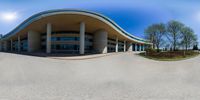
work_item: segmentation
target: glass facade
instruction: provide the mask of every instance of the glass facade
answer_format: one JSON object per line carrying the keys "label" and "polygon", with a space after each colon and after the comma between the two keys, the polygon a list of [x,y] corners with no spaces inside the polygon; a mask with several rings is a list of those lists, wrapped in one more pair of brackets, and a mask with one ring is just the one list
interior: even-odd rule
{"label": "glass facade", "polygon": [[132,50],[135,51],[136,51],[135,48],[136,44],[132,44]]}
{"label": "glass facade", "polygon": [[[79,43],[80,39],[79,36],[79,32],[54,32],[52,33],[51,42],[51,51],[55,53],[70,53],[75,54],[79,53]],[[85,53],[92,53],[93,51],[93,35],[92,35],[88,33],[86,33],[85,36]],[[41,44],[42,50],[45,50],[46,48],[46,34],[44,34],[46,33],[42,34],[42,39],[40,40],[42,40]]]}
{"label": "glass facade", "polygon": [[[116,48],[116,41],[117,40],[113,39],[108,38],[108,52],[115,52]],[[123,52],[124,50],[124,42],[122,41],[118,41],[118,52]]]}
{"label": "glass facade", "polygon": [[145,46],[141,45],[141,51],[143,51],[144,47]]}
{"label": "glass facade", "polygon": [[18,51],[18,41],[13,41],[12,46],[13,47],[12,50],[14,51]]}
{"label": "glass facade", "polygon": [[93,48],[93,35],[89,34],[86,34],[85,39],[85,53],[93,53],[94,49]]}
{"label": "glass facade", "polygon": [[[79,43],[80,41],[79,32],[53,32],[51,36],[51,52],[54,53],[62,53],[75,54],[79,54]],[[93,35],[89,33],[86,33],[85,36],[85,53],[96,53],[94,52],[93,43]],[[116,39],[108,38],[107,47],[107,52],[115,52],[116,50]],[[28,51],[28,43],[27,36],[26,38],[22,38],[20,41],[20,50],[23,51]],[[44,34],[41,34],[41,52],[46,52],[46,33],[42,33]],[[146,45],[144,45],[136,44],[132,43],[132,50],[135,51],[144,51]],[[118,41],[118,52],[124,52],[124,41]],[[12,50],[14,51],[18,51],[18,40],[14,40],[11,45],[12,45]],[[10,47],[9,50],[11,50]]]}
{"label": "glass facade", "polygon": [[107,47],[108,50],[106,51],[111,52],[115,52],[116,44],[116,40],[108,38],[108,49]]}
{"label": "glass facade", "polygon": [[81,39],[78,37],[51,37],[51,40],[52,42],[57,41],[79,41]]}
{"label": "glass facade", "polygon": [[51,46],[52,52],[60,53],[64,52],[62,53],[78,53],[79,51],[79,45],[67,44],[52,44]]}
{"label": "glass facade", "polygon": [[27,39],[23,39],[25,40],[21,40],[21,51],[28,51],[28,43]]}
{"label": "glass facade", "polygon": [[124,42],[120,41],[118,41],[118,52],[123,52],[124,50]]}
{"label": "glass facade", "polygon": [[140,44],[137,44],[137,51],[140,51]]}
{"label": "glass facade", "polygon": [[[28,42],[26,37],[25,39],[21,39],[20,42],[20,50],[26,52],[24,51],[28,51]],[[18,51],[18,41],[13,41],[11,45],[12,45],[12,50],[14,51]]]}

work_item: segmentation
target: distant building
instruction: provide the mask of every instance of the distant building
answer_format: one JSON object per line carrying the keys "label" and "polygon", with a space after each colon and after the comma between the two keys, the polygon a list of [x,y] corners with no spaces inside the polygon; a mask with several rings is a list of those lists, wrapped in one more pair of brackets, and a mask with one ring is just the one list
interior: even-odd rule
{"label": "distant building", "polygon": [[134,36],[128,33],[121,28],[114,22],[108,18],[102,15],[95,13],[87,11],[77,10],[70,10],[63,9],[59,10],[51,10],[39,13],[32,16],[26,20],[13,30],[9,33],[3,36],[0,41],[0,51],[25,52],[33,52],[56,53],[61,53],[78,54],[101,53],[117,52],[134,51],[144,51],[146,46],[151,45],[148,41]]}

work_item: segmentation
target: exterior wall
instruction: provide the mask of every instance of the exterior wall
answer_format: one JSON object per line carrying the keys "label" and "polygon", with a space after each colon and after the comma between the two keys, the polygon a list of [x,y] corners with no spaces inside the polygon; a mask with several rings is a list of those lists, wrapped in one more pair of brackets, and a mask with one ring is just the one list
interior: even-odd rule
{"label": "exterior wall", "polygon": [[35,52],[40,50],[41,48],[41,44],[40,46],[41,42],[41,35],[38,33],[33,31],[29,31],[28,34],[28,52]]}
{"label": "exterior wall", "polygon": [[[97,53],[118,52],[133,51],[134,47],[136,52],[137,51],[143,51],[144,49],[144,44],[148,44],[145,40],[132,36],[127,33],[113,22],[113,23],[107,18],[97,14],[79,11],[74,11],[68,12],[63,10],[64,14],[69,14],[74,15],[70,17],[64,21],[58,19],[64,17],[60,15],[59,14],[60,11],[50,13],[43,15],[39,14],[43,16],[43,19],[40,19],[41,16],[36,16],[32,17],[32,19],[29,19],[23,23],[25,25],[19,25],[20,29],[24,29],[23,33],[24,32],[28,32],[28,36],[26,36],[26,34],[14,31],[7,36],[6,36],[2,38],[4,42],[3,41],[0,45],[0,50],[8,51],[10,50],[22,52],[23,51],[34,52],[41,51],[39,50],[47,52],[45,53],[50,53],[54,50],[60,52],[64,51],[63,53],[67,51],[71,51],[75,52],[73,54]],[[57,34],[62,36],[59,37],[58,41],[53,41],[51,40],[58,37],[54,37],[54,31],[77,31],[78,33],[79,34],[75,34],[78,39],[72,40],[70,40],[76,36],[69,36],[69,34]],[[69,20],[74,18],[75,20],[76,18],[81,19],[80,20],[79,24],[78,22],[74,23],[73,20]],[[90,39],[86,38],[87,36],[86,32],[91,33],[91,42]],[[42,22],[35,24],[31,24],[35,21],[33,19],[36,19],[41,21]],[[58,16],[53,19],[47,19],[51,17],[52,16],[50,15],[55,15]],[[24,26],[29,25],[30,25],[29,29],[27,28]],[[41,29],[41,28],[46,25],[46,29]],[[42,33],[33,32],[36,30]],[[134,46],[132,44],[134,43],[139,43]],[[87,26],[93,26],[91,27],[84,28]],[[67,25],[69,24],[69,26],[65,25],[66,23],[67,21]],[[97,31],[96,34],[92,32]],[[48,18],[44,20],[45,16],[46,17]],[[30,28],[33,31],[29,31]],[[107,29],[105,30],[99,30],[101,29]],[[63,25],[64,26],[57,26],[59,25]],[[109,33],[109,39],[108,36],[108,31]],[[51,22],[53,23],[47,23],[49,22],[47,21]],[[38,26],[38,27],[33,26],[35,25]],[[90,22],[94,22],[95,23],[90,23]],[[86,18],[87,16],[87,20],[85,20]],[[43,33],[45,33],[44,37]],[[65,28],[62,27],[67,27]],[[72,27],[77,27],[75,28]]]}
{"label": "exterior wall", "polygon": [[48,23],[47,26],[47,30],[46,34],[47,32],[46,39],[46,53],[51,53],[51,37],[52,27],[51,23]]}
{"label": "exterior wall", "polygon": [[120,40],[118,42],[118,52],[124,52],[124,42]]}
{"label": "exterior wall", "polygon": [[3,43],[3,51],[8,51],[8,43],[9,42],[5,41]]}
{"label": "exterior wall", "polygon": [[93,41],[94,50],[98,53],[107,53],[107,46],[108,38],[107,34],[108,34],[105,30],[101,30],[97,32],[94,34],[94,43]]}
{"label": "exterior wall", "polygon": [[18,51],[18,40],[14,40],[16,41],[12,41],[12,50],[16,52]]}
{"label": "exterior wall", "polygon": [[82,22],[80,24],[80,36],[79,47],[80,45],[79,50],[80,55],[81,54],[85,54],[85,24],[86,23]]}
{"label": "exterior wall", "polygon": [[[51,53],[61,53],[74,54],[78,54],[80,53],[79,49],[80,45],[80,38],[79,34],[81,34],[77,31],[59,31],[55,32],[52,32],[51,37]],[[84,53],[94,53],[93,46],[93,34],[91,33],[87,33],[86,31],[85,36],[84,42],[85,40],[84,47],[85,45],[84,49]],[[45,46],[46,48],[46,33],[41,33],[41,51],[45,51],[46,50]]]}
{"label": "exterior wall", "polygon": [[[52,32],[51,35],[51,48],[52,46],[52,45],[59,46],[66,46],[63,48],[53,48],[57,51],[52,53],[69,53],[70,51],[70,54],[79,54],[79,42],[80,38],[79,36],[79,32],[74,32],[73,34],[73,31],[61,31],[65,33],[56,32]],[[108,52],[109,42],[107,41],[110,41],[110,43],[113,43],[110,47],[112,46],[114,50],[113,52],[116,52],[116,38],[114,39],[110,39],[108,38],[108,34],[105,30],[101,30],[94,33],[87,33],[86,32],[84,42],[85,40],[85,46],[84,51],[87,51],[87,46],[90,46],[87,53],[106,53]],[[27,37],[25,37],[27,39],[28,47],[28,52],[35,52],[43,50],[41,49],[43,42],[45,43],[44,46],[46,46],[46,37],[46,33],[43,34],[32,31],[29,31]],[[133,51],[134,49],[134,48],[139,51],[144,51],[145,47],[145,45],[143,44],[138,44],[127,41],[118,40],[118,48],[119,52],[129,51]],[[11,40],[13,39],[9,39],[9,41],[3,41],[2,44],[3,46],[2,51],[7,51],[11,50],[12,44],[11,46]],[[22,39],[18,38],[17,40],[13,41],[12,41],[15,46],[13,44],[13,51],[18,51],[18,46],[20,40],[20,44],[22,45],[22,41],[24,40],[24,37]],[[73,45],[75,45],[77,49],[74,51],[72,51],[76,49],[72,48],[68,48],[72,46]],[[59,41],[55,40],[58,36],[60,40]],[[52,47],[50,51],[54,51]],[[42,40],[43,37],[45,40]],[[75,39],[76,40],[71,40],[71,39]]]}

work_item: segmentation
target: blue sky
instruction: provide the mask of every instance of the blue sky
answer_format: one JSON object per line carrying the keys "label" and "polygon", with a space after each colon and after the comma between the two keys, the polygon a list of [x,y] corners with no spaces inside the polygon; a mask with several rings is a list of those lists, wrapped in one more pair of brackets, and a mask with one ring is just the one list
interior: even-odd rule
{"label": "blue sky", "polygon": [[[200,0],[136,0],[81,0],[0,0],[0,34],[5,34],[9,32],[13,29],[23,21],[32,15],[42,11],[53,9],[63,9],[63,8],[88,10],[100,13],[108,17],[116,22],[120,26],[128,32],[139,37],[144,37],[144,29],[150,25],[154,23],[158,23],[163,22],[165,23],[172,19],[180,21],[194,29],[195,33],[198,34],[200,40]],[[9,13],[13,14],[14,12],[15,18],[12,20],[7,20],[3,18],[4,13]]]}

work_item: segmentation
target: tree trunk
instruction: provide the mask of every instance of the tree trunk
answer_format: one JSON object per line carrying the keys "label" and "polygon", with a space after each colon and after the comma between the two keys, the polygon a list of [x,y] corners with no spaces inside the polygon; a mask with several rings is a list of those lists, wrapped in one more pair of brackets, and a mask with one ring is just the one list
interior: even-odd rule
{"label": "tree trunk", "polygon": [[159,48],[160,50],[159,45],[160,44],[156,45],[157,49],[157,52],[161,51],[159,50]]}
{"label": "tree trunk", "polygon": [[176,44],[174,42],[173,51],[177,50],[176,49]]}
{"label": "tree trunk", "polygon": [[188,49],[188,47],[186,43],[186,52]]}
{"label": "tree trunk", "polygon": [[155,44],[153,42],[153,49],[155,49]]}
{"label": "tree trunk", "polygon": [[175,52],[176,48],[176,41],[174,37],[174,40],[173,47],[174,45],[173,49]]}

